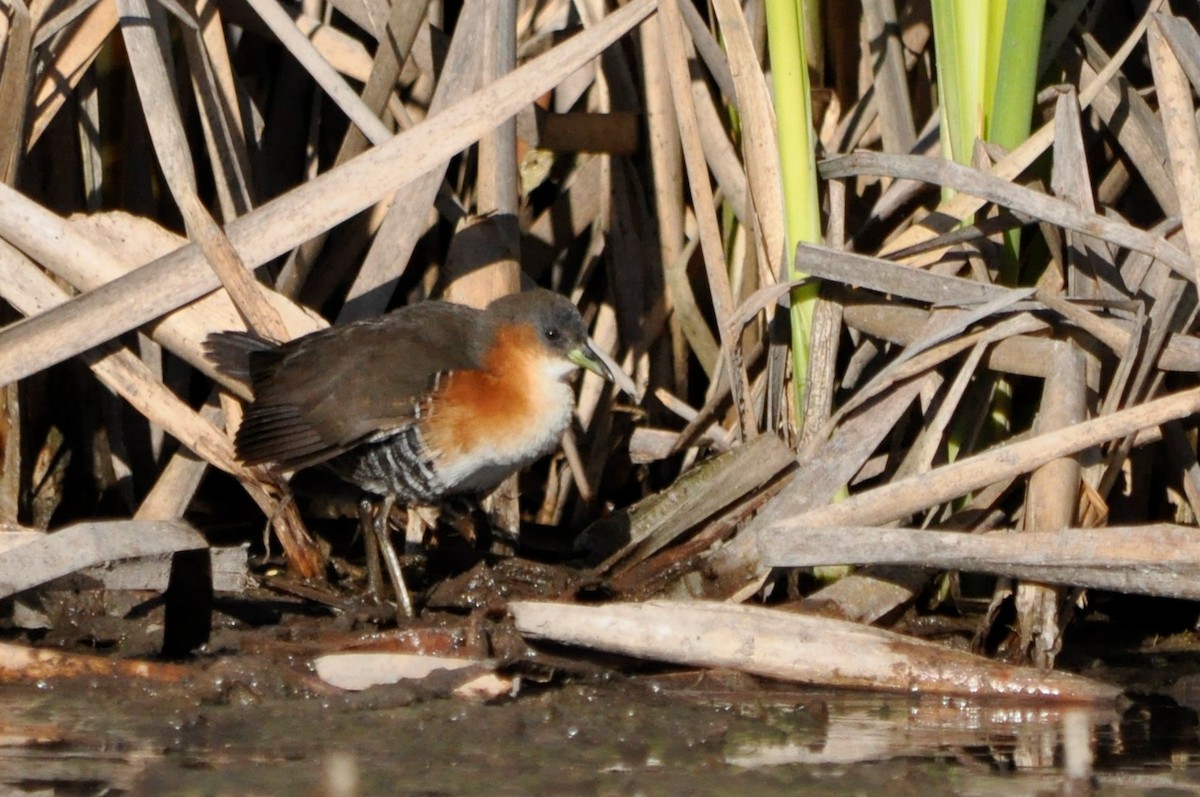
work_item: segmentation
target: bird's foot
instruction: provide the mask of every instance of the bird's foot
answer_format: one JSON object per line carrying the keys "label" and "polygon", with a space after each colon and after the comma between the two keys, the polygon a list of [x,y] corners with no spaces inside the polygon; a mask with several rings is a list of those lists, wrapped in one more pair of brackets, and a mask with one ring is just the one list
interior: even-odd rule
{"label": "bird's foot", "polygon": [[378,506],[373,506],[369,499],[364,498],[360,504],[359,511],[367,550],[368,588],[378,602],[385,603],[380,560],[387,572],[396,596],[398,609],[407,618],[416,617],[413,603],[404,578],[399,559],[391,540],[389,517],[396,498],[388,496],[380,500]]}

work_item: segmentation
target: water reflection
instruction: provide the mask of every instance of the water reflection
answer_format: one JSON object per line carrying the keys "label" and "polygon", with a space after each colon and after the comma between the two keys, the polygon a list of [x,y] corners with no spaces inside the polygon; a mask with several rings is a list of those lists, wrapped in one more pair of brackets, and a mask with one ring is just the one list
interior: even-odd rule
{"label": "water reflection", "polygon": [[0,794],[318,794],[356,795],[410,793],[467,794],[734,794],[779,795],[872,792],[882,781],[903,781],[912,793],[1000,795],[1045,794],[1140,794],[1152,788],[1199,794],[1197,714],[1166,699],[1139,701],[1120,710],[1038,705],[986,704],[965,699],[730,689],[691,676],[687,688],[631,686],[628,682],[536,690],[496,706],[437,699],[410,706],[305,700],[211,706],[192,704],[179,696],[145,695],[132,699],[100,691],[0,687]]}
{"label": "water reflection", "polygon": [[[821,728],[783,740],[743,738],[731,745],[725,761],[733,766],[750,769],[793,766],[862,765],[886,761],[922,759],[942,760],[976,773],[965,793],[1018,795],[1045,793],[1052,785],[1059,794],[1134,793],[1157,789],[1183,794],[1200,794],[1200,736],[1195,712],[1166,699],[1149,699],[1126,705],[1124,709],[1086,707],[989,705],[965,699],[901,698],[873,695],[838,694],[823,696],[826,718]],[[1000,774],[1009,776],[1002,787],[994,779]]]}
{"label": "water reflection", "polygon": [[1090,731],[1098,726],[1119,725],[1120,716],[1115,710],[1049,706],[1027,707],[982,704],[965,699],[933,698],[896,698],[873,695],[826,695],[827,723],[817,736],[774,744],[747,740],[732,749],[726,761],[741,768],[790,764],[844,764],[935,754],[947,751],[984,751],[995,769],[1034,769],[1054,766],[1063,741],[1063,727],[1069,721],[1074,728],[1083,723]]}

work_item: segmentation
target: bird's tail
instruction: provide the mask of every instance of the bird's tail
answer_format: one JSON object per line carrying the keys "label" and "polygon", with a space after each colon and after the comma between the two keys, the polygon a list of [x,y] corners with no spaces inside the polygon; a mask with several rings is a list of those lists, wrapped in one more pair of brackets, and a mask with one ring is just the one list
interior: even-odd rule
{"label": "bird's tail", "polygon": [[251,355],[274,351],[280,344],[250,332],[227,331],[210,334],[206,339],[204,345],[205,356],[221,374],[249,387],[252,383]]}

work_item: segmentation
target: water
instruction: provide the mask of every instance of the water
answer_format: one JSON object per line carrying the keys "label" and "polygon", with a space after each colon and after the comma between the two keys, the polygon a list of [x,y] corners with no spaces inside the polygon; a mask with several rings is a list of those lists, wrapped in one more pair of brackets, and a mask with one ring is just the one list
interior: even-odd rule
{"label": "water", "polygon": [[1200,743],[1196,713],[1165,700],[1101,709],[981,704],[962,700],[733,688],[711,677],[688,675],[551,687],[527,687],[517,699],[488,705],[452,699],[412,700],[412,692],[385,686],[351,698],[257,698],[251,685],[210,703],[181,688],[134,689],[118,684],[57,683],[53,687],[7,686],[0,688],[0,794],[87,795],[520,795],[905,795],[1146,794],[1200,794]]}

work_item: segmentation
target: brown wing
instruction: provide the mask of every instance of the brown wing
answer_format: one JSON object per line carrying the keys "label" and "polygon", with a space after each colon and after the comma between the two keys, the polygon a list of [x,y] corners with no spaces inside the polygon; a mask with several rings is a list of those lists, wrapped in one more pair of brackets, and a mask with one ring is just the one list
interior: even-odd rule
{"label": "brown wing", "polygon": [[236,439],[238,456],[247,463],[276,462],[291,470],[323,462],[364,442],[385,436],[414,422],[418,405],[440,372],[479,369],[473,338],[479,325],[480,310],[443,302],[423,302],[375,319],[320,331],[270,350],[250,353],[249,369],[255,400],[248,408]]}

